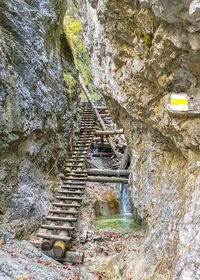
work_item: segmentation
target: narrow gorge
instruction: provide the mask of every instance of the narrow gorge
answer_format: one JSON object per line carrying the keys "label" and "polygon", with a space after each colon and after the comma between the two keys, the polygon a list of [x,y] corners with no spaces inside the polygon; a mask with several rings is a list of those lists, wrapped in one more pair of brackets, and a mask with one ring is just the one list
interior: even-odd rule
{"label": "narrow gorge", "polygon": [[[200,109],[200,0],[19,0],[0,0],[0,7],[0,271],[0,280],[51,279],[71,279],[156,280],[200,280],[200,209]],[[42,224],[62,184],[62,176],[70,171],[66,167],[79,140],[89,128],[98,130],[98,117],[92,128],[90,119],[81,114],[87,100],[80,77],[82,77],[96,107],[100,108],[99,114],[104,120],[108,117],[107,129],[114,125],[114,135],[123,130],[125,138],[104,137],[108,142],[104,145],[103,138],[95,134],[86,162],[86,167],[96,167],[115,170],[114,165],[119,169],[118,155],[119,151],[125,154],[127,144],[130,156],[130,162],[123,169],[129,168],[129,187],[124,195],[121,183],[117,187],[114,183],[120,176],[116,175],[111,183],[86,183],[86,188],[79,217],[77,235],[79,255],[85,252],[85,263],[78,265],[58,262],[43,254],[41,250],[32,246],[31,241]],[[120,209],[133,214],[134,230],[130,232],[100,232],[94,228],[95,220],[100,216],[119,215]],[[100,151],[100,159],[91,159],[98,145],[103,145],[110,155],[104,162],[105,150]],[[113,140],[117,147],[122,146],[116,153],[109,139]],[[122,200],[117,201],[116,197],[117,189]],[[87,141],[82,140],[81,145],[87,145]]]}

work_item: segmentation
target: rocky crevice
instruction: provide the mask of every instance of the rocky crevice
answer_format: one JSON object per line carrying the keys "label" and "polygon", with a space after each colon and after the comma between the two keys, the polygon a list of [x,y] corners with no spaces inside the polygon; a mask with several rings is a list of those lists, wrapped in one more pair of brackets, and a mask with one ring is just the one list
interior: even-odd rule
{"label": "rocky crevice", "polygon": [[[16,232],[16,237],[27,236],[40,225],[42,217],[46,213],[59,181],[57,166],[61,169],[71,148],[74,135],[75,127],[78,116],[80,86],[78,82],[68,91],[68,85],[63,76],[65,72],[70,73],[74,79],[78,80],[78,75],[70,48],[65,37],[62,33],[63,18],[66,10],[66,1],[20,1],[13,0],[0,2],[0,63],[1,67],[0,98],[0,180],[0,218],[3,223],[9,223]],[[2,235],[5,230],[3,226]]]}
{"label": "rocky crevice", "polygon": [[200,106],[199,91],[199,51],[200,47],[199,38],[199,1],[141,1],[128,1],[88,0],[76,1],[82,19],[85,44],[90,54],[95,83],[99,89],[104,95],[115,122],[117,122],[124,128],[131,154],[131,173],[130,180],[133,202],[138,214],[144,219],[147,225],[146,238],[142,246],[136,262],[130,264],[135,279],[198,279],[199,275],[198,264],[199,236],[198,232],[199,224],[198,218],[199,214],[198,206],[199,196],[199,117],[191,117],[186,114],[182,116],[171,115],[167,109],[168,100],[172,93],[186,93],[193,110],[199,110]]}

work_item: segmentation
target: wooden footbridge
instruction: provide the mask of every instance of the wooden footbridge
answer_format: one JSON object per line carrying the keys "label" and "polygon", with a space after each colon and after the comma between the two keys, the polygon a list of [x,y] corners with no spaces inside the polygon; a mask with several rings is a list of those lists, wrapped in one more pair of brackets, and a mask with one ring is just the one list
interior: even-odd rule
{"label": "wooden footbridge", "polygon": [[[60,175],[62,181],[62,185],[49,212],[44,224],[41,225],[41,229],[37,234],[38,237],[42,238],[41,247],[44,253],[49,252],[57,260],[77,263],[78,262],[83,261],[83,255],[80,256],[79,254],[70,250],[74,229],[78,219],[85,188],[88,181],[95,182],[109,182],[128,183],[128,178],[129,172],[126,170],[110,170],[86,169],[86,162],[88,153],[95,137],[102,137],[102,135],[106,137],[108,143],[112,150],[109,154],[118,159],[119,155],[115,148],[114,144],[109,136],[115,134],[121,134],[123,130],[117,131],[108,131],[103,120],[104,115],[109,115],[104,113],[100,107],[99,111],[94,105],[89,95],[88,97],[89,102],[82,105],[82,118],[81,120],[78,139],[72,150],[71,156],[67,161],[64,174]],[[96,130],[97,120],[99,123],[101,130]],[[86,94],[88,94],[87,90],[85,87]],[[127,157],[122,161],[127,160]],[[100,115],[101,110],[103,113]]]}

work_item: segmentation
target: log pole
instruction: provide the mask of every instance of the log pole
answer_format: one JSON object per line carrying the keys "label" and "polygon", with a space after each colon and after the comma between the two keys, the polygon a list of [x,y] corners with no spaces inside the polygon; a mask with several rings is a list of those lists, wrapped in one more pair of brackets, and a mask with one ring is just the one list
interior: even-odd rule
{"label": "log pole", "polygon": [[128,179],[124,178],[111,177],[107,177],[93,176],[88,176],[87,179],[88,182],[102,182],[113,183],[117,183],[128,184]]}
{"label": "log pole", "polygon": [[95,175],[100,176],[98,175],[105,176],[124,176],[128,177],[129,175],[129,171],[127,170],[118,170],[102,169],[88,169],[86,170],[88,175]]}
{"label": "log pole", "polygon": [[107,136],[112,135],[124,134],[124,133],[123,129],[119,129],[121,130],[107,131],[109,130],[105,131],[98,130],[94,133],[98,136],[102,136],[103,135]]}
{"label": "log pole", "polygon": [[115,154],[112,153],[100,152],[96,153],[93,153],[92,156],[95,157],[111,157]]}

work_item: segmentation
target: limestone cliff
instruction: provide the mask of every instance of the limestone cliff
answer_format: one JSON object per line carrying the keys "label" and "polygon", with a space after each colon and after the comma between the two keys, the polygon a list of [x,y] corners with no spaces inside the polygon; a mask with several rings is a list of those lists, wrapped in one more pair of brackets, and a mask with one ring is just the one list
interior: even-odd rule
{"label": "limestone cliff", "polygon": [[[67,73],[67,77],[71,76],[74,80],[77,79],[77,73],[70,48],[62,32],[62,25],[64,14],[66,10],[66,1],[42,0],[31,1],[3,0],[0,3],[0,124],[0,216],[1,222],[9,222],[16,231],[18,237],[22,232],[25,236],[41,223],[42,216],[46,214],[49,204],[58,182],[58,174],[57,165],[61,167],[65,161],[70,148],[74,130],[73,122],[78,109],[80,87],[75,81],[69,88],[69,83],[64,80],[63,73]],[[1,230],[5,233],[5,229]]]}
{"label": "limestone cliff", "polygon": [[90,54],[95,83],[104,95],[115,120],[123,126],[131,151],[131,175],[130,182],[132,190],[132,198],[138,213],[146,222],[146,239],[138,255],[137,262],[129,265],[134,272],[134,279],[174,279],[188,280],[199,279],[200,275],[198,262],[199,242],[200,237],[199,233],[200,167],[200,120],[199,115],[191,115],[186,113],[181,116],[177,116],[170,113],[167,108],[167,103],[172,93],[186,93],[192,110],[200,111],[200,1],[182,0],[173,1],[169,0],[76,0],[82,20],[85,43]]}

